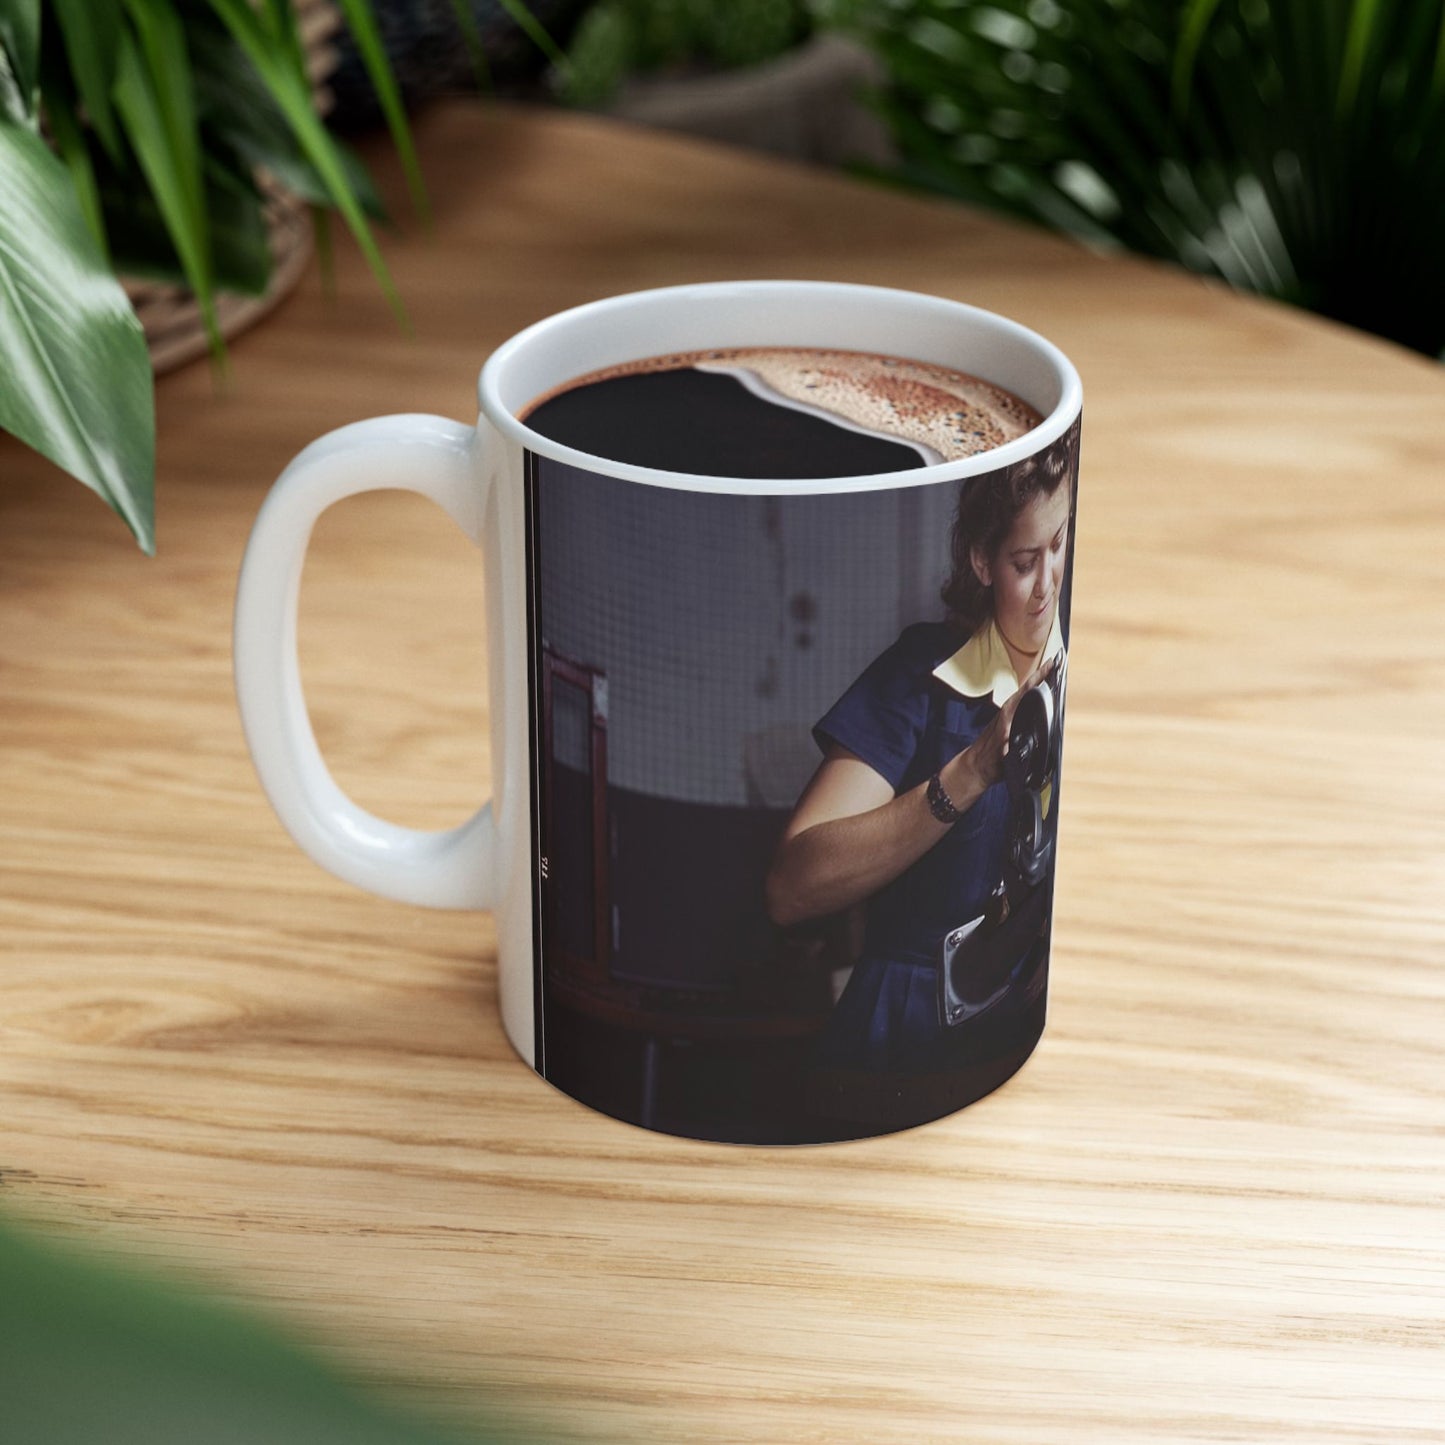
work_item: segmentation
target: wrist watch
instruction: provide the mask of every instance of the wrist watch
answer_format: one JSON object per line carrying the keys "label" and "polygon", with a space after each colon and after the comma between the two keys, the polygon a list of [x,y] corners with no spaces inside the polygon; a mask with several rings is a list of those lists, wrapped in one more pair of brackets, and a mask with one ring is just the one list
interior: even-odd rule
{"label": "wrist watch", "polygon": [[932,814],[938,821],[950,825],[954,824],[963,816],[950,799],[941,781],[940,773],[935,772],[929,780],[927,788],[927,800]]}

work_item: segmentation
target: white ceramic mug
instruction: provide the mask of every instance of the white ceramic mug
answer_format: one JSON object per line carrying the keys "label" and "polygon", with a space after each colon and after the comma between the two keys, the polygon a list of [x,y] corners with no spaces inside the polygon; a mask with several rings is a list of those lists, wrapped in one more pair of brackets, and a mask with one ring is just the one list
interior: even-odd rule
{"label": "white ceramic mug", "polygon": [[[241,572],[235,619],[235,678],[244,729],[265,793],[300,848],[341,879],[386,897],[432,907],[495,910],[502,1023],[518,1054],[569,1093],[615,1116],[671,1132],[745,1142],[810,1142],[885,1132],[947,1113],[994,1087],[1023,1063],[1041,1031],[1053,867],[1034,911],[1028,1021],[1009,1049],[972,1071],[911,1070],[908,1056],[817,1061],[815,1047],[848,960],[824,956],[830,993],[792,981],[769,1003],[782,956],[817,960],[827,931],[774,927],[746,895],[723,842],[696,844],[721,867],[696,867],[668,886],[669,860],[726,825],[762,848],[779,829],[807,726],[909,616],[923,617],[937,592],[933,573],[881,580],[935,546],[901,549],[875,568],[882,594],[916,600],[844,617],[854,598],[823,577],[820,596],[839,595],[829,646],[840,660],[827,676],[812,645],[769,664],[783,681],[739,721],[721,717],[748,688],[730,684],[694,723],[684,712],[697,688],[657,680],[669,649],[652,643],[678,607],[667,593],[618,612],[620,592],[669,570],[679,546],[705,548],[692,575],[756,567],[761,509],[800,540],[832,530],[829,557],[808,555],[817,570],[853,543],[944,515],[965,485],[1062,452],[1073,497],[1082,391],[1075,369],[1053,344],[1009,320],[947,299],[863,285],[781,281],[688,285],[608,298],[539,321],[499,347],[481,371],[476,425],[424,414],[381,417],[345,426],[309,445],[281,474],[258,516]],[[431,833],[398,826],[359,809],[331,779],[308,720],[297,658],[297,604],[304,553],[316,517],[342,497],[383,487],[413,490],[437,501],[484,551],[493,797],[462,827]],[[673,472],[618,463],[555,444],[517,418],[535,398],[589,372],[662,353],[754,346],[817,347],[911,358],[982,376],[1028,402],[1044,419],[1023,437],[982,455],[902,472],[816,481],[755,481]],[[573,525],[610,546],[612,573],[560,575],[544,552]],[[697,725],[720,729],[708,756],[717,777],[692,781],[669,745]],[[708,612],[696,643],[713,658],[753,656],[749,637],[723,636]],[[997,925],[963,898],[942,950]],[[939,1019],[972,1019],[966,972]],[[940,953],[931,976],[918,958],[915,1006],[951,966]],[[647,542],[656,509],[667,509],[670,542]],[[549,858],[548,831],[573,861],[567,878]],[[665,914],[679,893],[689,894],[690,928]],[[1057,822],[1057,779],[1044,791],[1051,839]],[[626,642],[595,632],[600,611]],[[648,545],[668,547],[667,567],[648,555]],[[1067,629],[1067,573],[1058,605]]]}

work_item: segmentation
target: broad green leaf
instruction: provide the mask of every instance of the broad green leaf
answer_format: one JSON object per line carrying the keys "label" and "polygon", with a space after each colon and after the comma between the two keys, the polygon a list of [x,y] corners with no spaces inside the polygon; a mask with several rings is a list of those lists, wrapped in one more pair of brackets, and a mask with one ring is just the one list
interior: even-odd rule
{"label": "broad green leaf", "polygon": [[0,124],[0,425],[98,493],[122,516],[147,554],[153,552],[154,419],[150,362],[140,325],[85,223],[67,169],[39,138],[21,126]]}
{"label": "broad green leaf", "polygon": [[429,203],[398,88],[372,13],[370,0],[335,0],[343,13],[376,94],[398,152],[416,211],[426,220],[430,214]]}
{"label": "broad green leaf", "polygon": [[119,156],[120,148],[112,102],[112,94],[122,33],[120,0],[53,0],[53,8],[78,92],[90,122],[112,156]]}
{"label": "broad green leaf", "polygon": [[196,297],[213,353],[220,357],[223,347],[214,309],[214,281],[209,242],[201,197],[202,191],[193,109],[188,115],[189,86],[176,88],[175,57],[166,52],[173,40],[159,25],[151,33],[152,66],[145,65],[135,43],[127,35],[122,43],[115,94],[118,113],[181,260],[187,280]]}
{"label": "broad green leaf", "polygon": [[15,121],[30,120],[35,116],[38,96],[40,17],[39,0],[0,0],[0,50],[4,51],[4,65],[11,87],[0,84],[0,91],[13,88],[13,95],[5,107]]}
{"label": "broad green leaf", "polygon": [[409,327],[405,311],[354,193],[348,187],[346,173],[338,148],[316,114],[308,87],[298,80],[284,59],[278,58],[268,42],[268,34],[246,0],[209,0],[212,9],[221,17],[271,91],[304,152],[328,188],[332,202],[340,210],[400,322]]}

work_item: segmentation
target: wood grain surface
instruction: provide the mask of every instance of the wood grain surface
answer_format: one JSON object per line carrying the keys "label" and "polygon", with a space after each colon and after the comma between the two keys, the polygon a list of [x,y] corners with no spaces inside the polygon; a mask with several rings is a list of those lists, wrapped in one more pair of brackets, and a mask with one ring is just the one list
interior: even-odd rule
{"label": "wood grain surface", "polygon": [[[352,249],[341,246],[333,301],[312,268],[295,298],[236,345],[228,384],[193,366],[159,384],[159,558],[147,562],[96,498],[6,438],[0,457],[0,1204],[172,1268],[281,1317],[408,1400],[457,1414],[499,1396],[578,1439],[892,1442],[1433,1441],[1445,1432],[1445,372],[1386,344],[1134,259],[1107,258],[964,211],[819,172],[589,119],[455,103],[424,115],[418,135],[438,214],[429,234],[407,219],[396,167],[378,146],[381,181],[403,220],[385,247],[415,328],[402,334]],[[660,1137],[588,1112],[521,1065],[498,1025],[491,917],[416,911],[349,890],[302,858],[273,819],[248,763],[231,695],[228,625],[240,553],[267,485],[301,446],[332,426],[382,412],[431,411],[472,420],[475,371],[491,347],[539,316],[609,293],[684,280],[798,275],[899,285],[980,303],[1043,331],[1075,358],[1086,384],[1068,747],[1049,1027],[1035,1057],[1003,1090],[950,1119],[876,1141],[769,1152]],[[455,823],[487,792],[481,572],[469,544],[420,499],[382,494],[344,503],[319,526],[302,593],[303,665],[319,735],[338,778],[364,805],[416,825]]]}

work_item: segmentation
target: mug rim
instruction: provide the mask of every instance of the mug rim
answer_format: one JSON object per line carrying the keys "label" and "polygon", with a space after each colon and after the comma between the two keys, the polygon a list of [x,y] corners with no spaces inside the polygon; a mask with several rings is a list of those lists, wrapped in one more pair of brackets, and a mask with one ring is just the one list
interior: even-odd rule
{"label": "mug rim", "polygon": [[[1042,335],[999,313],[931,293],[857,283],[777,279],[693,283],[628,291],[581,304],[547,316],[511,336],[492,352],[478,374],[479,410],[497,431],[534,453],[586,471],[675,490],[762,495],[792,495],[865,491],[956,481],[1000,469],[1036,454],[1061,437],[1082,413],[1083,391],[1078,371],[1062,350]],[[563,329],[636,306],[641,301],[672,297],[680,303],[732,294],[787,293],[826,304],[830,297],[872,298],[882,304],[899,297],[916,306],[920,301],[953,314],[962,323],[983,324],[1034,350],[1051,367],[1060,386],[1059,400],[1038,425],[1008,443],[964,458],[886,473],[815,478],[758,479],[673,471],[617,461],[555,442],[522,422],[501,399],[502,376],[522,351]]]}

